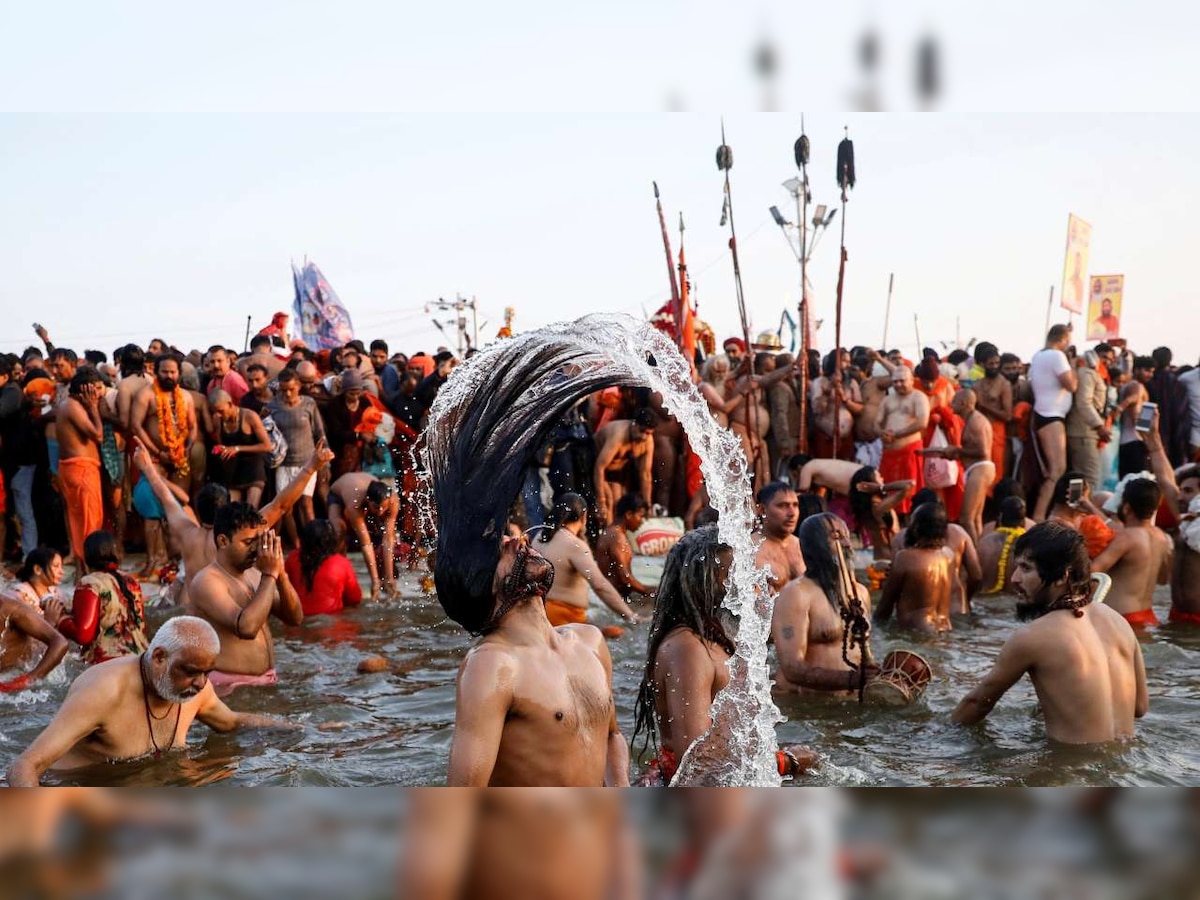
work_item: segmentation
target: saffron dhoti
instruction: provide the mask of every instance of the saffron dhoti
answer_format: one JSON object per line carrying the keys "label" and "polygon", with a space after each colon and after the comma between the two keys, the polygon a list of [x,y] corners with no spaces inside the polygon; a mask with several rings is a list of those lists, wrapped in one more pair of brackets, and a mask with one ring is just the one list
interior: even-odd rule
{"label": "saffron dhoti", "polygon": [[[922,447],[921,441],[914,442],[898,448],[884,448],[880,465],[879,472],[885,483],[913,480],[918,491],[923,485],[923,472],[922,457],[917,453]],[[899,513],[909,513],[911,506],[910,501],[906,498],[896,509]]]}
{"label": "saffron dhoti", "polygon": [[59,460],[59,480],[66,508],[71,550],[78,564],[83,563],[83,544],[88,535],[103,528],[103,503],[99,460],[81,457]]}
{"label": "saffron dhoti", "polygon": [[583,624],[587,622],[586,607],[581,607],[555,600],[545,599],[546,613],[551,625],[555,627],[570,624]]}

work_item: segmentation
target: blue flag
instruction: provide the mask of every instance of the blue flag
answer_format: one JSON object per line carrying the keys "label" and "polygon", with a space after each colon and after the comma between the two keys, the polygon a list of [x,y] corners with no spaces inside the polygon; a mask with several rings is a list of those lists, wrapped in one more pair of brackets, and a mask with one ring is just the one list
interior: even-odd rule
{"label": "blue flag", "polygon": [[348,312],[339,299],[337,294],[314,263],[306,262],[302,270],[292,264],[295,288],[294,317],[296,332],[293,336],[304,341],[305,345],[314,351],[342,347],[354,338],[353,326]]}

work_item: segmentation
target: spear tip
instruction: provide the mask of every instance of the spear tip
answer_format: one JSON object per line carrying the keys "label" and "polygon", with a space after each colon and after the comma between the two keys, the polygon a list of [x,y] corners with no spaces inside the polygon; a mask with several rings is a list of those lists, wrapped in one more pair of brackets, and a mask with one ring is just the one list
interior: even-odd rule
{"label": "spear tip", "polygon": [[654,193],[656,200],[660,198],[658,186],[656,181],[652,181]]}

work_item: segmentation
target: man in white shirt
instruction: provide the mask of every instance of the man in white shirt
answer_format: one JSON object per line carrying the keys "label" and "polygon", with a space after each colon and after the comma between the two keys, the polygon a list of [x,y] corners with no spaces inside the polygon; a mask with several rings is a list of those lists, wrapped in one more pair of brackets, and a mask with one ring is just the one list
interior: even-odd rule
{"label": "man in white shirt", "polygon": [[1187,372],[1179,377],[1179,382],[1185,389],[1187,393],[1191,424],[1189,440],[1189,457],[1195,461],[1200,454],[1200,366]]}
{"label": "man in white shirt", "polygon": [[1067,440],[1065,418],[1072,408],[1073,396],[1078,384],[1075,371],[1065,352],[1071,341],[1071,325],[1055,325],[1049,331],[1045,347],[1034,355],[1030,363],[1029,380],[1034,394],[1033,441],[1043,477],[1033,512],[1034,521],[1041,521],[1046,517],[1056,481],[1067,471]]}

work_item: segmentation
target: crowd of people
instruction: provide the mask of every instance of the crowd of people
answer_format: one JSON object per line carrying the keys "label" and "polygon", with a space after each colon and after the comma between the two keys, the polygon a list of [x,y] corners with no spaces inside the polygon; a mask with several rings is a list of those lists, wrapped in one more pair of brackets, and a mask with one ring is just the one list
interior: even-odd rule
{"label": "crowd of people", "polygon": [[[182,746],[194,718],[219,729],[286,726],[285,722],[230,712],[221,699],[236,688],[277,682],[270,619],[288,623],[399,595],[398,572],[428,560],[448,616],[481,637],[460,668],[450,784],[620,784],[629,782],[629,745],[618,729],[606,637],[587,624],[590,594],[631,625],[648,620],[648,651],[636,704],[634,740],[650,781],[671,779],[689,746],[710,729],[712,699],[728,682],[734,630],[721,606],[732,553],[719,537],[697,456],[661,398],[646,388],[605,387],[580,397],[529,446],[482,573],[458,573],[433,520],[423,448],[434,400],[460,361],[451,352],[392,354],[382,339],[318,352],[259,334],[243,355],[221,346],[184,354],[163,340],[80,354],[55,344],[39,325],[42,347],[0,357],[0,550],[19,566],[1,604],[0,671],[20,669],[0,690],[22,690],[55,669],[75,643],[86,666],[50,727],[9,769],[10,784],[35,782],[50,767],[135,758]],[[1027,672],[1034,683],[1052,741],[1090,743],[1128,738],[1149,703],[1136,629],[1158,625],[1152,603],[1155,586],[1171,584],[1171,622],[1200,624],[1200,368],[1174,367],[1169,349],[1138,357],[1116,341],[1077,353],[1069,326],[1055,326],[1028,363],[990,343],[910,362],[899,352],[858,347],[796,359],[766,335],[750,348],[738,337],[694,364],[694,382],[717,424],[732,431],[746,456],[758,513],[754,529],[772,635],[776,692],[862,697],[869,683],[898,676],[871,653],[871,624],[920,633],[950,632],[980,594],[1013,594],[1021,627],[952,716],[959,723],[976,723]],[[631,539],[649,515],[682,522],[658,585],[645,583],[633,573]],[[181,613],[149,635],[141,587],[159,582]],[[814,761],[803,747],[779,750],[779,773],[795,777]],[[364,591],[347,555],[359,551],[369,581]],[[1092,602],[1095,573],[1111,576],[1102,602]],[[864,575],[855,571],[855,548],[872,554]],[[1084,669],[1105,674],[1082,683],[1063,674]],[[132,551],[146,554],[140,571],[123,564]],[[68,567],[76,578],[72,593],[59,592]]]}

